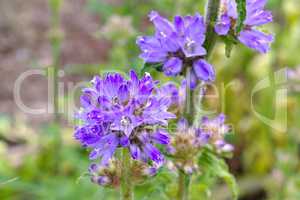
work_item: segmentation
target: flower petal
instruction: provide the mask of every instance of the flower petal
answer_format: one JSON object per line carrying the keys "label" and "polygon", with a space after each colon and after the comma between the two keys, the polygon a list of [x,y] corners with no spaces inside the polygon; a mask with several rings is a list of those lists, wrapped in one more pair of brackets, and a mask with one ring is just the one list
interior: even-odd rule
{"label": "flower petal", "polygon": [[151,11],[149,15],[150,21],[152,21],[153,22],[157,32],[157,36],[158,35],[162,37],[165,37],[169,35],[174,31],[174,27],[172,23],[166,19],[162,17],[155,11]]}
{"label": "flower petal", "polygon": [[185,118],[181,118],[177,123],[177,128],[179,132],[186,132],[188,128],[188,122]]}
{"label": "flower petal", "polygon": [[182,68],[182,60],[176,57],[171,57],[173,58],[168,59],[165,63],[163,67],[164,74],[167,76],[175,76],[179,74],[181,72]]}
{"label": "flower petal", "polygon": [[185,29],[184,24],[185,26],[184,21],[184,19],[180,16],[176,16],[174,17],[174,21],[175,29],[176,31],[179,36],[183,36],[184,34],[184,27]]}
{"label": "flower petal", "polygon": [[121,85],[118,91],[118,97],[121,103],[128,101],[130,96],[129,92],[128,87],[126,84],[122,84],[124,85]]}
{"label": "flower petal", "polygon": [[219,20],[215,26],[215,32],[219,35],[227,35],[230,29],[231,25],[231,21],[229,16],[226,13],[222,15],[221,16]]}
{"label": "flower petal", "polygon": [[140,53],[140,58],[141,58],[146,62],[153,63],[162,62],[166,59],[167,55],[167,53],[165,52],[145,52],[141,54]]}
{"label": "flower petal", "polygon": [[165,131],[160,129],[160,130],[157,131],[151,135],[152,139],[157,143],[162,144],[169,144],[170,140],[170,136],[169,138],[168,132]]}
{"label": "flower petal", "polygon": [[214,81],[215,77],[215,73],[213,67],[207,62],[203,59],[198,59],[200,60],[195,61],[193,65],[193,70],[194,70],[197,77],[199,79],[203,81],[208,82]]}
{"label": "flower petal", "polygon": [[249,14],[247,12],[247,16],[245,22],[244,20],[244,24],[251,26],[257,26],[272,22],[273,18],[272,13],[270,11],[258,10],[253,13]]}
{"label": "flower petal", "polygon": [[145,154],[153,161],[157,163],[161,163],[163,160],[163,156],[158,149],[149,143],[145,144],[145,145],[143,149]]}
{"label": "flower petal", "polygon": [[141,152],[138,146],[134,144],[130,144],[129,148],[130,150],[131,155],[133,159],[140,159],[141,153]]}
{"label": "flower petal", "polygon": [[254,30],[247,30],[241,31],[239,36],[238,37],[239,41],[250,48],[254,49],[259,52],[262,53],[267,53],[270,49],[270,45],[272,41],[273,43],[274,38],[272,34],[269,34],[269,35],[259,31],[252,29]]}

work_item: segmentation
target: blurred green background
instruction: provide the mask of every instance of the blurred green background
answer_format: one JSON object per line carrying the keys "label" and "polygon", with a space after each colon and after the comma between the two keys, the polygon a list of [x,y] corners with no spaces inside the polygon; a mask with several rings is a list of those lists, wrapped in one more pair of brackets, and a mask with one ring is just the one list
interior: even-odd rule
{"label": "blurred green background", "polygon": [[[136,35],[153,34],[153,29],[146,16],[152,10],[157,10],[169,18],[177,14],[187,15],[197,12],[203,14],[206,1],[202,0],[66,0],[0,0],[0,7],[0,174],[0,199],[118,199],[117,193],[110,189],[104,189],[90,183],[89,178],[86,174],[89,163],[87,151],[80,147],[73,138],[72,115],[73,107],[65,108],[67,103],[78,97],[78,91],[71,94],[72,84],[90,80],[94,74],[117,70],[125,73],[132,68],[140,71],[143,63],[138,57],[139,51],[135,43]],[[300,170],[299,166],[300,146],[300,88],[300,0],[268,0],[267,6],[273,13],[275,22],[263,27],[266,31],[275,33],[276,39],[269,54],[258,54],[241,45],[235,46],[229,59],[224,56],[224,44],[219,41],[209,61],[215,66],[217,73],[216,85],[220,95],[216,98],[205,98],[205,108],[210,111],[223,112],[228,116],[228,122],[233,126],[235,134],[231,139],[236,148],[232,159],[227,160],[231,172],[237,177],[241,200],[258,200],[262,199],[295,200],[300,199]],[[58,107],[63,113],[54,120],[53,114],[33,115],[24,112],[15,104],[13,90],[15,81],[21,74],[30,69],[40,69],[50,73],[52,69],[61,69],[65,74],[60,74],[59,81],[63,86],[64,95],[58,97]],[[174,196],[174,176],[164,171],[149,182],[136,188],[136,199],[167,199]],[[48,90],[46,77],[38,76],[31,76],[24,81],[21,88],[21,96],[26,105],[33,108],[46,107]],[[216,181],[211,191],[200,182],[193,186],[191,199],[230,199],[230,193],[222,181]],[[271,119],[279,113],[272,127],[257,117],[251,104],[251,94],[255,86],[263,79],[270,80],[270,86],[256,93],[253,98],[253,104],[256,112]],[[292,80],[279,84],[274,73],[287,67],[298,72],[298,80]],[[288,97],[278,102],[275,97],[276,92],[283,88],[288,89]],[[165,82],[169,80],[159,73],[149,70],[156,78]]]}

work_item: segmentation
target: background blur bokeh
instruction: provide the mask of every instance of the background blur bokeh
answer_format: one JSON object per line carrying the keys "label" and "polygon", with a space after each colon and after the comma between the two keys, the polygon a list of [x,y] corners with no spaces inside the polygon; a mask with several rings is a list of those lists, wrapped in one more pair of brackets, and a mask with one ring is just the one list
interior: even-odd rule
{"label": "background blur bokeh", "polygon": [[[53,120],[53,114],[34,115],[25,113],[17,106],[14,100],[13,90],[16,79],[24,72],[31,69],[41,69],[45,71],[55,65],[65,73],[60,77],[60,83],[64,83],[64,95],[59,97],[59,103],[61,107],[74,98],[68,85],[90,80],[94,74],[117,70],[125,73],[131,68],[141,70],[142,62],[138,57],[139,50],[135,44],[136,36],[154,31],[146,16],[152,10],[158,10],[165,16],[170,18],[177,14],[192,14],[196,12],[204,13],[205,0],[55,0],[0,0],[0,167],[0,199],[117,199],[116,193],[109,189],[104,189],[91,183],[86,175],[88,164],[88,152],[82,149],[74,140],[72,122],[69,117],[70,108],[63,113],[59,120]],[[224,44],[220,41],[215,48],[210,61],[217,70],[217,87],[221,95],[217,98],[210,98],[205,100],[206,109],[225,113],[234,129],[234,135],[231,139],[236,148],[232,159],[227,160],[231,172],[237,177],[241,200],[277,199],[282,200],[300,200],[300,167],[299,163],[300,151],[300,90],[296,79],[300,80],[300,0],[268,0],[268,8],[274,13],[274,22],[263,28],[276,34],[276,40],[270,53],[264,55],[258,54],[240,45],[234,47],[230,59],[224,56]],[[43,76],[30,76],[22,83],[21,96],[25,104],[32,108],[46,107],[48,103],[47,96],[48,92],[47,79]],[[166,199],[167,194],[174,192],[170,185],[172,176],[163,174],[154,178],[153,183],[136,187],[137,199]],[[255,93],[253,100],[255,111],[268,118],[273,119],[277,112],[281,113],[273,128],[259,119],[251,106],[251,94],[255,86],[263,79],[270,79],[270,86]],[[274,72],[286,67],[295,70],[295,80],[283,85],[276,85]],[[221,181],[212,190],[209,199],[230,199],[230,193]],[[276,102],[275,95],[279,88],[288,88],[288,97],[286,101]],[[201,193],[207,193],[206,186],[199,184],[193,190],[192,199],[199,199]],[[153,75],[164,82],[169,80],[153,70],[149,70]],[[287,125],[284,121],[287,108]]]}

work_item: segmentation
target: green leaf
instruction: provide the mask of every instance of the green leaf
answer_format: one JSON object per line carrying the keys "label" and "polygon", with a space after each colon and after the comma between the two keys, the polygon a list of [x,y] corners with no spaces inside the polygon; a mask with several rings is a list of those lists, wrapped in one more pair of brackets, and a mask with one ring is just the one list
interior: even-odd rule
{"label": "green leaf", "polygon": [[230,57],[233,46],[237,44],[238,42],[235,37],[233,32],[230,32],[227,36],[223,36],[222,39],[225,45],[225,54],[228,59]]}
{"label": "green leaf", "polygon": [[232,40],[231,42],[227,37],[224,37],[225,49],[225,54],[228,59],[230,57],[233,46]]}
{"label": "green leaf", "polygon": [[236,0],[237,6],[238,17],[237,22],[236,29],[236,33],[239,33],[242,29],[244,24],[243,23],[246,17],[246,0]]}
{"label": "green leaf", "polygon": [[162,72],[162,63],[145,63],[140,72],[140,75],[142,75],[149,70],[154,69],[158,70],[156,71]]}
{"label": "green leaf", "polygon": [[223,159],[217,157],[214,153],[209,150],[204,150],[200,156],[199,159],[199,165],[201,168],[204,174],[208,173],[212,176],[218,177],[224,179],[224,180],[229,187],[232,193],[233,197],[233,199],[237,199],[238,197],[238,187],[234,177],[229,171],[227,166]]}
{"label": "green leaf", "polygon": [[144,183],[135,185],[135,199],[149,200],[156,199],[168,200],[172,199],[174,199],[168,196],[175,194],[173,193],[170,194],[170,189],[172,189],[172,183],[174,183],[174,174],[171,173],[167,168],[163,167],[161,167],[156,176],[152,177],[151,179],[147,179]]}

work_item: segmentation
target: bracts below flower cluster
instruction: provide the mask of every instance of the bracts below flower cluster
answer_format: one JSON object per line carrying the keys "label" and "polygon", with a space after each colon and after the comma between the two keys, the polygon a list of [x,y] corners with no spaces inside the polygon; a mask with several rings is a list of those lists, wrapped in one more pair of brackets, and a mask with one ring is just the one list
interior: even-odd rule
{"label": "bracts below flower cluster", "polygon": [[[108,165],[104,166],[98,163],[92,163],[89,168],[88,171],[91,178],[91,182],[92,182],[101,186],[116,188],[120,187],[121,177],[121,171],[122,167],[120,161],[114,158],[112,159],[111,159]],[[138,184],[142,183],[150,177],[154,176],[157,172],[157,168],[149,166],[149,165],[143,162],[138,161],[134,161],[131,166],[129,170],[134,176],[132,176],[132,180],[134,184]]]}

